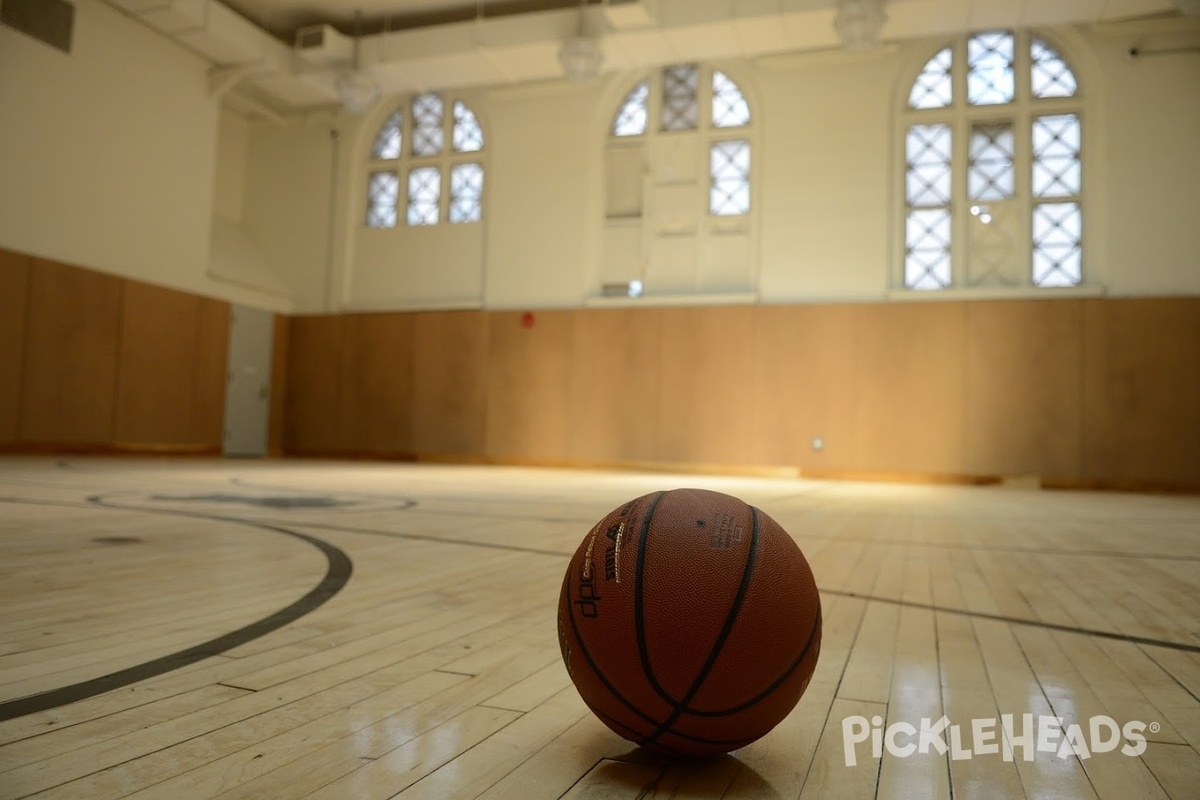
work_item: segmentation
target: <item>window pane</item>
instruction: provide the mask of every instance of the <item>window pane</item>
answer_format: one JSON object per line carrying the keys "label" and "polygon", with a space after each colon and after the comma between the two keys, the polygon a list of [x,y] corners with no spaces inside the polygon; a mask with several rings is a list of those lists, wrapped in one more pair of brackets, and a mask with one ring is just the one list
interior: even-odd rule
{"label": "window pane", "polygon": [[465,163],[452,166],[450,177],[450,193],[449,222],[454,223],[475,222],[481,220],[483,176],[483,166],[477,163]]}
{"label": "window pane", "polygon": [[713,143],[710,153],[710,173],[711,177],[710,200],[710,214],[721,216],[740,215],[748,213],[750,206],[750,143],[744,140],[737,140]]}
{"label": "window pane", "polygon": [[977,35],[968,40],[968,103],[976,105],[1004,104],[1012,101],[1014,93],[1014,76],[1013,63],[1014,47],[1012,34],[1008,32],[991,32]]}
{"label": "window pane", "polygon": [[951,129],[949,125],[920,125],[910,127],[906,139],[906,159],[907,163],[906,192],[907,203],[911,206],[943,206],[950,202],[951,172]]}
{"label": "window pane", "polygon": [[413,100],[413,154],[419,156],[428,156],[440,154],[444,147],[443,118],[443,102],[440,94],[430,93],[417,96]]}
{"label": "window pane", "polygon": [[1077,90],[1077,81],[1071,69],[1057,52],[1043,41],[1033,38],[1031,44],[1031,86],[1033,95],[1038,98],[1053,97],[1067,97],[1074,96]]}
{"label": "window pane", "polygon": [[721,71],[714,71],[712,87],[713,96],[712,105],[712,119],[714,127],[735,127],[747,125],[751,117],[748,105],[739,87]]}
{"label": "window pane", "polygon": [[1035,285],[1048,287],[1077,285],[1081,282],[1082,240],[1081,210],[1078,203],[1044,203],[1035,205],[1033,215],[1033,255],[1032,278]]}
{"label": "window pane", "polygon": [[455,101],[454,106],[453,147],[456,152],[473,152],[481,150],[483,146],[483,134],[475,115],[463,101]]}
{"label": "window pane", "polygon": [[1080,157],[1081,129],[1078,115],[1066,114],[1035,118],[1032,131],[1033,145],[1033,192],[1035,197],[1069,197],[1079,195],[1081,188],[1081,166]]}
{"label": "window pane", "polygon": [[437,224],[439,217],[440,189],[440,170],[436,167],[422,167],[413,169],[409,172],[407,221],[409,225],[430,225]]}
{"label": "window pane", "polygon": [[396,159],[401,155],[402,133],[402,111],[396,111],[383,123],[376,136],[372,149],[372,154],[375,159],[390,160]]}
{"label": "window pane", "polygon": [[396,226],[398,189],[399,182],[397,173],[392,171],[371,172],[368,185],[367,226],[373,228],[387,228]]}
{"label": "window pane", "polygon": [[949,209],[913,209],[908,212],[906,230],[905,286],[911,289],[934,290],[949,287],[951,280],[950,244],[951,217]]}
{"label": "window pane", "polygon": [[695,64],[666,67],[663,71],[662,131],[696,129],[698,119],[698,68]]}
{"label": "window pane", "polygon": [[1004,200],[1012,197],[1014,188],[1013,150],[1014,142],[1011,123],[987,123],[972,125],[969,148],[968,192],[970,200]]}
{"label": "window pane", "polygon": [[640,135],[645,133],[647,124],[647,101],[649,89],[648,81],[642,81],[627,95],[619,110],[614,122],[612,131],[615,136],[625,136]]}
{"label": "window pane", "polygon": [[952,80],[951,76],[952,50],[948,47],[941,51],[928,61],[920,74],[915,81],[910,92],[909,106],[914,109],[937,108],[949,106],[952,101]]}

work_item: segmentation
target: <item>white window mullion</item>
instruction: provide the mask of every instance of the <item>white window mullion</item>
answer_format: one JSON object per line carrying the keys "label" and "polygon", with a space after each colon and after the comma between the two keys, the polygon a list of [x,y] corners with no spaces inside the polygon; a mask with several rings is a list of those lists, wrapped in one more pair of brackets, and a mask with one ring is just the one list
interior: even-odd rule
{"label": "white window mullion", "polygon": [[[955,287],[968,289],[990,285],[1021,287],[1078,285],[1082,280],[1086,238],[1083,167],[1087,152],[1077,78],[1055,46],[1029,31],[990,30],[957,38],[948,48],[953,57],[945,88],[936,87],[940,61],[944,71],[945,48],[929,59],[907,89],[901,115],[904,159],[904,285],[910,289],[936,288],[930,260],[933,220],[940,226],[937,235],[949,252],[949,280]],[[913,127],[948,124],[953,133],[949,165],[950,195],[943,207],[921,186],[933,173],[928,163],[912,168],[912,150],[926,135]],[[936,104],[949,93],[954,99],[946,106]],[[937,267],[945,275],[944,260]]]}
{"label": "white window mullion", "polygon": [[963,287],[969,273],[970,250],[968,185],[970,120],[961,118],[952,125],[953,137],[953,153],[951,166],[952,188],[949,206],[952,225],[951,254],[951,287]]}

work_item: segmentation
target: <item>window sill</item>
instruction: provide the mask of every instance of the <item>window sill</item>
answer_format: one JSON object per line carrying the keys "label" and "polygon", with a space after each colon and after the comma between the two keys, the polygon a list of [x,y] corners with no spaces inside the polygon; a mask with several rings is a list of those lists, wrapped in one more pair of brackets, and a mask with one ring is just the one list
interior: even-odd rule
{"label": "window sill", "polygon": [[1030,299],[1097,298],[1107,295],[1107,287],[1099,286],[1051,287],[1043,288],[1028,286],[1008,287],[996,286],[972,287],[959,287],[937,290],[891,289],[884,294],[887,301],[910,301],[914,302],[931,301]]}
{"label": "window sill", "polygon": [[612,297],[596,296],[584,297],[583,302],[584,307],[651,307],[674,306],[729,305],[751,305],[759,302],[758,294],[750,292],[742,293],[707,293],[644,295],[637,297],[616,296]]}

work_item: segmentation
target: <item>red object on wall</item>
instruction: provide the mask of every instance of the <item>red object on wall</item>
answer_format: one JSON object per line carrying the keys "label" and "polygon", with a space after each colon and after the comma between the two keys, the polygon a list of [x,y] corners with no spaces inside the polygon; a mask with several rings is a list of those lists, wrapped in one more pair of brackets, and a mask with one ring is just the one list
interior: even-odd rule
{"label": "red object on wall", "polygon": [[534,313],[526,310],[521,317],[521,324],[523,328],[530,329],[534,327],[536,319]]}

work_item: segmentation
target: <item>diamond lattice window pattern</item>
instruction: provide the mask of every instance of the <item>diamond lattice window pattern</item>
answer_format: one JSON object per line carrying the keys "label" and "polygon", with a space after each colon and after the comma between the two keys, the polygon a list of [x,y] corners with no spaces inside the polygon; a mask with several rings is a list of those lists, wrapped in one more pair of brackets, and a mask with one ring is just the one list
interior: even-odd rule
{"label": "diamond lattice window pattern", "polygon": [[1061,286],[1073,286],[1080,283],[1082,274],[1082,221],[1079,203],[1043,203],[1035,206],[1033,217],[1033,264],[1032,275],[1035,285],[1046,287]]}
{"label": "diamond lattice window pattern", "polygon": [[443,116],[443,101],[441,95],[434,93],[429,93],[416,96],[412,101],[413,124],[412,139],[413,156],[433,156],[441,153],[444,145]]}
{"label": "diamond lattice window pattern", "polygon": [[369,178],[368,191],[367,226],[373,228],[389,228],[396,226],[397,216],[397,203],[399,187],[399,179],[397,173],[390,171],[372,172]]}
{"label": "diamond lattice window pattern", "polygon": [[454,123],[453,127],[452,140],[453,149],[457,152],[473,152],[480,151],[483,147],[483,132],[474,113],[463,101],[455,101],[453,108]]}
{"label": "diamond lattice window pattern", "polygon": [[454,164],[450,174],[450,201],[448,217],[451,223],[460,223],[475,222],[481,220],[483,177],[483,166],[477,163]]}
{"label": "diamond lattice window pattern", "polygon": [[710,173],[711,177],[710,206],[710,213],[719,216],[742,215],[748,213],[750,206],[750,143],[744,140],[714,142],[710,152]]}
{"label": "diamond lattice window pattern", "polygon": [[697,128],[698,120],[698,90],[699,70],[697,65],[690,64],[666,67],[663,71],[662,131],[692,130]]}
{"label": "diamond lattice window pattern", "polygon": [[968,40],[968,63],[967,98],[970,105],[991,105],[1010,103],[1014,96],[1014,71],[1013,66],[1014,42],[1012,33],[1006,31],[977,34]]}
{"label": "diamond lattice window pattern", "polygon": [[906,157],[907,161],[906,196],[908,205],[916,207],[942,206],[949,203],[951,190],[951,129],[949,125],[919,125],[910,127],[906,140]]}
{"label": "diamond lattice window pattern", "polygon": [[409,173],[407,223],[412,226],[435,225],[439,220],[439,212],[441,177],[439,167],[420,167],[412,169]]}
{"label": "diamond lattice window pattern", "polygon": [[936,290],[948,287],[951,282],[950,244],[951,216],[948,209],[912,209],[907,214],[906,231],[905,284],[907,288],[919,290]]}
{"label": "diamond lattice window pattern", "polygon": [[1035,118],[1032,131],[1033,147],[1033,192],[1035,197],[1070,197],[1078,195],[1081,189],[1081,166],[1080,157],[1081,133],[1079,117],[1074,114],[1062,114]]}
{"label": "diamond lattice window pattern", "polygon": [[909,99],[909,107],[915,109],[943,108],[949,106],[953,99],[953,84],[951,72],[952,64],[952,49],[947,47],[931,58],[916,79],[911,89]]}
{"label": "diamond lattice window pattern", "polygon": [[382,124],[375,138],[372,149],[372,155],[375,159],[384,160],[393,160],[399,158],[402,151],[402,129],[403,115],[401,111],[396,111]]}
{"label": "diamond lattice window pattern", "polygon": [[647,103],[649,91],[649,81],[643,80],[629,92],[619,109],[614,121],[612,131],[617,137],[642,135],[646,132],[647,120]]}
{"label": "diamond lattice window pattern", "polygon": [[1074,73],[1057,51],[1040,39],[1033,38],[1031,42],[1031,90],[1034,97],[1039,98],[1062,97],[1073,97],[1079,89]]}
{"label": "diamond lattice window pattern", "polygon": [[739,86],[721,71],[714,70],[712,77],[712,123],[714,127],[740,127],[748,124],[750,120],[749,106]]}
{"label": "diamond lattice window pattern", "polygon": [[977,124],[972,127],[969,145],[968,194],[970,199],[983,201],[1008,199],[1013,196],[1014,186],[1014,138],[1011,124],[1005,123]]}

